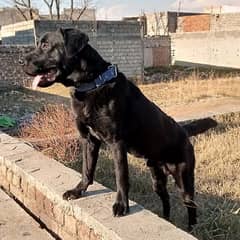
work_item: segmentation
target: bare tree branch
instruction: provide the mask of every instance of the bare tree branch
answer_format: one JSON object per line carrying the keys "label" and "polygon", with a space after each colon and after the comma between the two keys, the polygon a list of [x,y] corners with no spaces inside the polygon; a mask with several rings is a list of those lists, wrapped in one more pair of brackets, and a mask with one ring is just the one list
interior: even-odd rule
{"label": "bare tree branch", "polygon": [[83,0],[82,3],[82,7],[79,12],[79,14],[77,18],[78,21],[84,13],[87,9],[87,7],[88,9],[92,1],[90,0]]}
{"label": "bare tree branch", "polygon": [[22,1],[20,2],[16,0],[14,2],[16,6],[21,6],[25,8],[28,6],[23,2]]}
{"label": "bare tree branch", "polygon": [[60,0],[55,0],[55,4],[57,16],[58,21],[59,20],[61,15],[60,14]]}
{"label": "bare tree branch", "polygon": [[86,10],[87,8],[87,6],[85,6],[82,8],[81,9],[77,18],[77,20],[79,20]]}
{"label": "bare tree branch", "polygon": [[[36,10],[35,12],[31,5],[31,0],[14,0],[14,5],[16,8],[24,18],[26,21],[30,19],[31,19],[35,18],[33,17],[33,13],[36,13]],[[25,11],[23,10],[26,9],[29,14],[29,17],[27,16]]]}
{"label": "bare tree branch", "polygon": [[48,9],[51,21],[53,18],[53,6],[54,0],[49,0],[51,1],[45,0],[43,0],[48,7]]}
{"label": "bare tree branch", "polygon": [[[30,19],[34,19],[34,14],[38,15],[39,13],[32,6],[32,4],[33,0],[12,0],[14,3],[15,8],[17,9],[26,21]],[[70,0],[69,5],[70,3],[70,14],[68,15],[68,19],[73,20],[79,20],[87,9],[89,8],[92,2],[91,0],[77,0],[81,2],[82,7],[81,7],[77,10],[78,9],[74,9],[74,0]],[[43,3],[48,7],[49,17],[52,20],[54,17],[54,11],[55,9],[58,21],[61,17],[61,12],[60,14],[61,6],[61,0],[43,0]]]}
{"label": "bare tree branch", "polygon": [[25,20],[26,21],[28,21],[28,19],[25,15],[24,13],[18,5],[15,5],[15,7],[20,13]]}
{"label": "bare tree branch", "polygon": [[33,19],[33,13],[31,5],[31,0],[28,0],[28,4],[29,10],[30,19]]}
{"label": "bare tree branch", "polygon": [[[19,6],[23,7],[23,8],[28,10],[31,9],[33,13],[34,12],[37,16],[38,15],[38,11],[37,11],[31,7],[31,4],[30,7],[22,0],[20,1],[22,2],[20,2],[16,0],[14,0],[15,5],[13,5],[17,8],[18,7],[19,9]],[[22,10],[21,8],[20,10]]]}
{"label": "bare tree branch", "polygon": [[70,10],[71,8],[70,16],[70,20],[73,20],[73,11],[74,7],[73,0],[71,0],[71,1],[70,5],[71,3]]}

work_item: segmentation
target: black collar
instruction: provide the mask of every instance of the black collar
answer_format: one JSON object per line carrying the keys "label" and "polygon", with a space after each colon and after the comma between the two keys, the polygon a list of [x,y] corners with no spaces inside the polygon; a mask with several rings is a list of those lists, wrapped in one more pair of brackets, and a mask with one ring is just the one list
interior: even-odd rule
{"label": "black collar", "polygon": [[110,65],[106,71],[101,74],[95,79],[91,82],[87,83],[83,83],[78,87],[76,87],[76,91],[82,93],[88,92],[89,91],[94,90],[104,85],[113,79],[117,77],[118,73],[117,66],[115,65]]}

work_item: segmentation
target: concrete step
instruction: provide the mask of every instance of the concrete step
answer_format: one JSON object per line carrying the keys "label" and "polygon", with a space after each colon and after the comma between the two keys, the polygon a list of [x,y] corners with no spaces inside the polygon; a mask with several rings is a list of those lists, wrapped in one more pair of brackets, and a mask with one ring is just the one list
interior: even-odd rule
{"label": "concrete step", "polygon": [[3,240],[42,240],[46,240],[55,239],[45,230],[40,228],[39,224],[30,216],[12,199],[4,192],[0,188],[0,239]]}

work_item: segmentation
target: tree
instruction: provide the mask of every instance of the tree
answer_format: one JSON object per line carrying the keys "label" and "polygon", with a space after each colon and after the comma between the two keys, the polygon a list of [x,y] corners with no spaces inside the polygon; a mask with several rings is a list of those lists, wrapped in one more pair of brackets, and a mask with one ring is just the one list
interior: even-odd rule
{"label": "tree", "polygon": [[59,20],[61,15],[60,12],[60,0],[55,0],[55,4],[57,16],[58,21]]}
{"label": "tree", "polygon": [[90,0],[82,0],[82,6],[79,12],[79,14],[77,18],[77,20],[79,20],[83,14],[90,6],[91,4],[92,6],[92,1]]}
{"label": "tree", "polygon": [[50,19],[53,19],[53,7],[55,7],[55,11],[57,16],[58,21],[59,20],[61,15],[60,12],[60,0],[43,0],[46,5],[47,5],[49,13]]}
{"label": "tree", "polygon": [[14,0],[14,5],[16,8],[20,13],[26,21],[29,20],[35,19],[34,18],[34,14],[38,15],[38,11],[37,13],[32,7],[31,0]]}
{"label": "tree", "polygon": [[[15,8],[17,9],[26,21],[32,19],[34,19],[34,15],[39,15],[37,10],[32,7],[32,4],[33,0],[13,0]],[[86,10],[92,6],[92,0],[78,0],[78,7],[74,7],[74,0],[68,0],[68,4],[70,4],[70,14],[68,15],[70,20],[79,20]],[[50,20],[54,19],[54,14],[56,14],[56,17],[58,21],[61,17],[61,4],[63,0],[43,0],[43,1],[46,5],[48,9],[49,15]],[[80,2],[80,7],[79,5]]]}
{"label": "tree", "polygon": [[50,19],[53,19],[53,6],[54,0],[43,0],[47,6],[48,8]]}
{"label": "tree", "polygon": [[69,16],[70,20],[73,20],[79,20],[86,10],[92,5],[92,1],[90,0],[82,0],[81,3],[81,7],[79,8],[75,8],[78,9],[78,13],[76,18],[74,19],[73,18],[74,6],[74,4],[73,0],[71,0],[70,5],[71,12],[70,13],[70,18]]}
{"label": "tree", "polygon": [[70,7],[71,10],[70,15],[70,20],[73,20],[73,13],[74,5],[73,0],[71,0]]}

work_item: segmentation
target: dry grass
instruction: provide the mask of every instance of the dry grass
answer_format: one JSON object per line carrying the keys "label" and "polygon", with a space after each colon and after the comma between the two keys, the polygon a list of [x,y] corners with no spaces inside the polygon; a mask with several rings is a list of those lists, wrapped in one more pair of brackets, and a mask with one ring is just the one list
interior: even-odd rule
{"label": "dry grass", "polygon": [[199,101],[199,99],[215,98],[224,97],[240,97],[240,77],[236,77],[230,78],[221,78],[201,80],[197,78],[191,78],[178,81],[174,81],[166,82],[144,85],[140,85],[141,90],[145,93],[145,95],[159,106],[164,107],[176,104],[184,104],[196,101]]}
{"label": "dry grass", "polygon": [[219,125],[214,131],[201,135],[194,139],[197,163],[196,172],[196,189],[199,194],[197,199],[200,205],[199,212],[199,223],[194,230],[195,234],[202,239],[240,239],[240,184],[240,177],[238,170],[240,166],[240,113],[236,114],[231,114],[217,118]]}
{"label": "dry grass", "polygon": [[[177,104],[184,104],[197,101],[201,99],[208,99],[224,97],[240,97],[240,77],[217,78],[201,80],[199,77],[194,75],[190,78],[184,79],[177,81],[173,81],[156,83],[144,85],[139,85],[140,89],[143,91],[146,96],[158,105],[162,107],[166,107]],[[66,97],[69,97],[69,90],[60,84],[56,84],[51,87],[44,89],[38,89],[44,92],[55,94]]]}
{"label": "dry grass", "polygon": [[[193,230],[193,234],[198,238],[204,240],[235,240],[240,239],[240,176],[239,172],[240,166],[240,113],[224,115],[216,118],[219,123],[217,128],[204,134],[192,139],[194,145],[196,156],[196,191],[197,193],[196,200],[199,205],[198,212],[198,223]],[[240,78],[230,78],[226,79],[214,79],[213,82],[209,80],[184,80],[176,82],[152,84],[141,86],[141,88],[147,96],[158,104],[168,106],[175,104],[191,102],[204,97],[233,96],[239,97],[240,91],[239,82]],[[25,126],[21,132],[21,136],[29,138],[45,138],[52,139],[51,136],[59,135],[64,143],[64,136],[68,134],[74,134],[75,130],[71,114],[62,107],[50,106],[40,113],[36,115],[31,125]],[[161,202],[157,195],[152,192],[150,176],[144,161],[131,156],[129,156],[130,187],[130,198],[159,215],[162,216],[161,209]],[[59,141],[52,140],[45,146],[40,146],[51,156],[57,156],[58,159],[65,160],[79,159],[68,164],[75,169],[81,169],[81,158],[78,154],[79,149],[77,144],[75,144],[76,148],[71,152],[72,143],[59,144]],[[101,152],[96,171],[96,180],[115,190],[115,182],[113,161],[111,155],[108,150],[104,149]],[[171,177],[169,180],[169,189],[171,197],[172,210],[171,219],[174,224],[186,230],[187,222],[187,217],[186,212],[176,191],[175,185]]]}
{"label": "dry grass", "polygon": [[76,139],[76,131],[74,124],[74,119],[72,113],[68,110],[62,105],[47,105],[43,110],[35,114],[30,124],[27,123],[22,126],[19,131],[19,136],[30,142],[38,149],[42,151],[46,154],[60,161],[72,161],[76,159],[79,155],[79,143]]}

